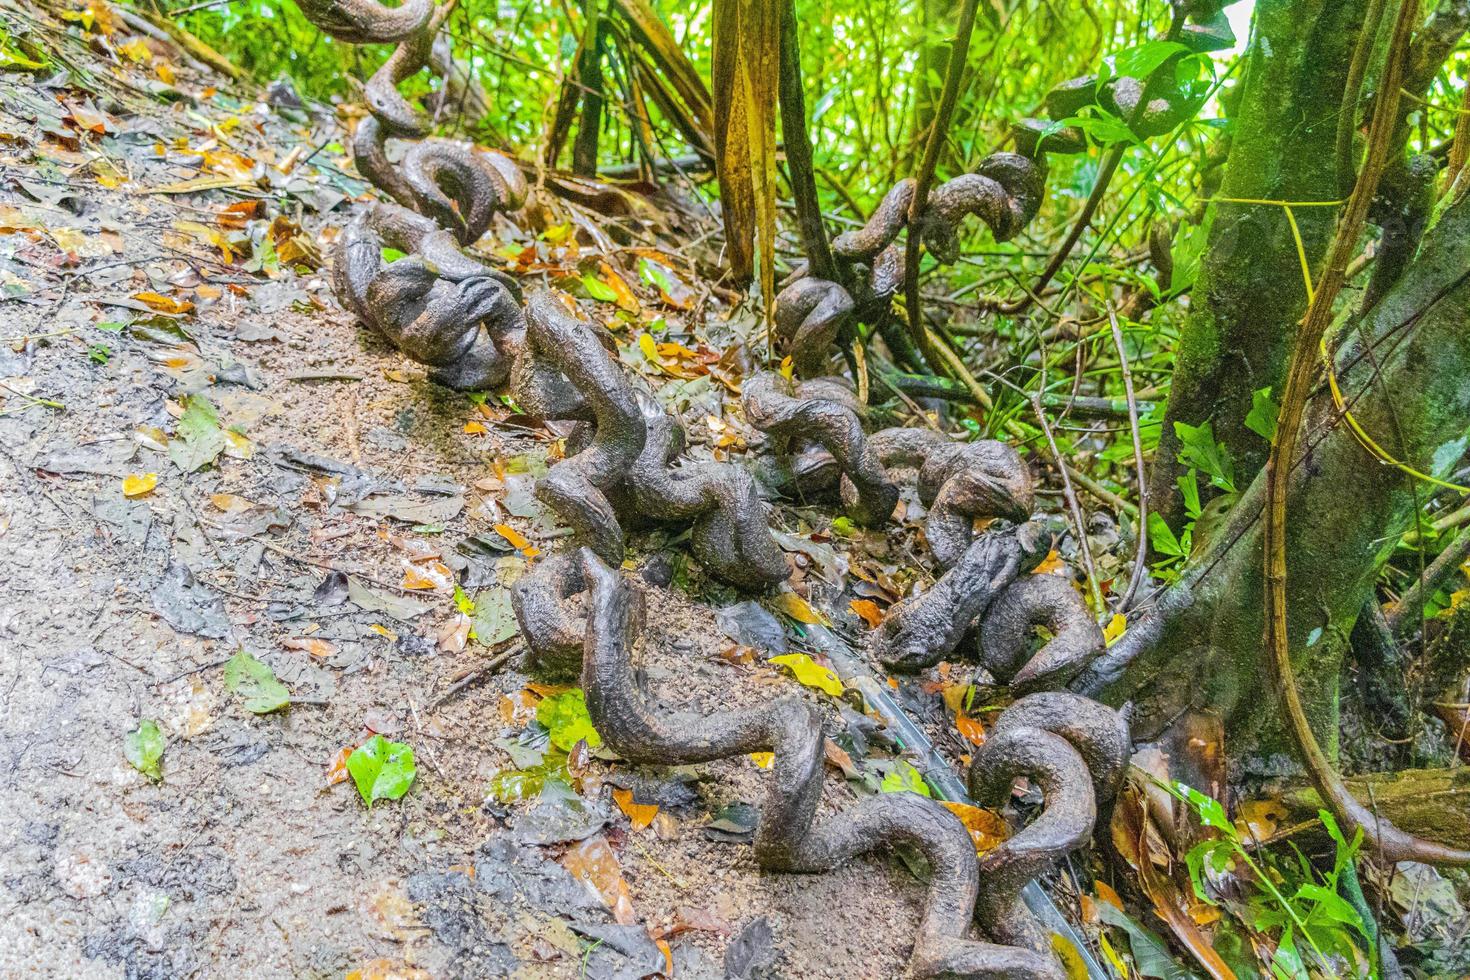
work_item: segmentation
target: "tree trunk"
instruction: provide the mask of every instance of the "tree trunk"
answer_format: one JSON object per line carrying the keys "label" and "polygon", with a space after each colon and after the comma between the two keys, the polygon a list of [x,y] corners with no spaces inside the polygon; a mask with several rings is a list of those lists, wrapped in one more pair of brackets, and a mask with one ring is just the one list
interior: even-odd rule
{"label": "tree trunk", "polygon": [[[1203,554],[1191,561],[1179,581],[1163,591],[1135,624],[1076,685],[1115,704],[1135,700],[1138,729],[1144,733],[1163,725],[1187,704],[1209,705],[1225,715],[1233,755],[1268,754],[1286,746],[1277,725],[1278,706],[1261,685],[1267,676],[1262,647],[1262,591],[1261,514],[1265,481],[1262,473],[1247,489]],[[1336,410],[1324,384],[1309,407],[1289,497],[1288,576],[1289,640],[1314,732],[1330,753],[1337,747],[1338,685],[1344,651],[1358,611],[1395,543],[1414,523],[1415,495],[1409,476],[1366,451]],[[1464,455],[1470,428],[1470,202],[1452,205],[1426,238],[1419,257],[1378,305],[1349,327],[1334,360],[1344,399],[1362,428],[1398,460],[1443,479]]]}
{"label": "tree trunk", "polygon": [[[1285,211],[1276,205],[1227,203],[1217,203],[1203,261],[1177,351],[1177,363],[1150,487],[1151,504],[1171,525],[1178,526],[1180,502],[1174,481],[1181,471],[1174,422],[1211,425],[1234,459],[1237,485],[1245,485],[1264,464],[1270,446],[1244,424],[1255,390],[1270,387],[1278,394],[1298,323],[1306,308],[1306,293],[1296,242]],[[1342,178],[1335,157],[1336,130],[1349,66],[1367,5],[1366,0],[1263,0],[1256,6],[1254,36],[1243,77],[1230,156],[1219,197],[1256,200],[1329,201],[1342,197]],[[1315,273],[1331,239],[1338,207],[1300,207],[1292,209],[1305,253]]]}

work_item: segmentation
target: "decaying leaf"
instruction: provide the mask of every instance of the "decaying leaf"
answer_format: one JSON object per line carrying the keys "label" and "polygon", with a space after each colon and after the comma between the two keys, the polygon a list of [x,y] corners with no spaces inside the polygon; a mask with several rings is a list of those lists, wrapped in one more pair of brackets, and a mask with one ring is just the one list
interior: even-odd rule
{"label": "decaying leaf", "polygon": [[660,810],[657,804],[641,804],[633,801],[633,791],[616,787],[613,791],[613,797],[619,808],[629,818],[632,829],[639,832],[649,827]]}
{"label": "decaying leaf", "polygon": [[157,783],[162,780],[161,761],[165,746],[164,738],[156,722],[150,719],[142,719],[137,729],[127,735],[124,740],[124,755],[130,765]]}
{"label": "decaying leaf", "polygon": [[628,887],[622,873],[620,864],[605,835],[598,833],[571,846],[561,860],[562,865],[576,877],[583,881],[611,911],[615,920],[621,925],[631,925],[637,921]]}

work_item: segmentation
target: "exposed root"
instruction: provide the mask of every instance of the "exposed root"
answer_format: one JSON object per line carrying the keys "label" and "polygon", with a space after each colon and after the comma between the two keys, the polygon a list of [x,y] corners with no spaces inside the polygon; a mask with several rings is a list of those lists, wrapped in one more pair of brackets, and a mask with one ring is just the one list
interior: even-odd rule
{"label": "exposed root", "polygon": [[[1127,754],[1127,736],[1116,713],[1071,695],[1044,696],[1065,701],[1022,701],[996,723],[997,735],[978,753],[970,779],[995,805],[1005,801],[1015,776],[1028,775],[1047,793],[1047,809],[1038,820],[977,866],[973,845],[958,818],[927,798],[905,793],[865,797],[841,813],[817,821],[824,761],[822,717],[815,707],[793,696],[746,710],[708,713],[670,711],[649,702],[634,680],[631,650],[639,630],[640,593],[588,550],[581,551],[582,575],[589,589],[582,682],[589,714],[605,744],[630,762],[661,765],[701,763],[753,752],[773,752],[775,758],[753,845],[757,861],[767,870],[808,873],[827,871],[857,855],[902,844],[917,848],[930,864],[931,876],[910,964],[916,976],[1060,978],[1065,975],[1042,936],[1041,929],[1018,904],[1019,889],[1035,874],[1089,838],[1099,794],[1109,798]],[[966,939],[976,908],[993,937],[1005,936],[1005,945]],[[1099,768],[1090,775],[1087,764],[1095,759]]]}
{"label": "exposed root", "polygon": [[[999,680],[1019,691],[1061,687],[1103,652],[1105,639],[1081,594],[1067,581],[1054,575],[1028,575],[1015,580],[993,601],[981,622],[979,645],[981,663]],[[1034,654],[1030,653],[1034,627],[1045,627],[1052,637]]]}

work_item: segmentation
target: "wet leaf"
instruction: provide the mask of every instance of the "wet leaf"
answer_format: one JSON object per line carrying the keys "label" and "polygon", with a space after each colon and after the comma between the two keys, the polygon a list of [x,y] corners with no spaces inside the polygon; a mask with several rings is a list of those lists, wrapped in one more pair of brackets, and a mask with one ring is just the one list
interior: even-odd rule
{"label": "wet leaf", "polygon": [[844,691],[844,687],[839,677],[833,670],[817,663],[807,654],[797,653],[780,655],[770,658],[770,663],[786,667],[798,682],[808,687],[820,690],[835,697],[841,697]]}
{"label": "wet leaf", "polygon": [[528,558],[534,557],[540,553],[539,549],[534,546],[525,536],[509,525],[505,524],[496,524],[493,529],[503,538],[519,551],[524,556]]}
{"label": "wet leaf", "polygon": [[820,613],[813,609],[807,601],[793,592],[780,592],[774,597],[773,604],[777,610],[802,624],[831,626],[830,622]]}
{"label": "wet leaf", "polygon": [[884,618],[884,613],[876,603],[869,599],[854,599],[849,602],[849,608],[865,622],[869,628],[875,629],[880,626]]}
{"label": "wet leaf", "polygon": [[226,664],[224,670],[224,682],[227,689],[244,699],[244,707],[253,714],[264,714],[279,710],[289,705],[289,691],[276,677],[270,667],[243,650],[239,650]]}
{"label": "wet leaf", "polygon": [[616,855],[604,834],[600,833],[572,845],[561,860],[562,865],[576,877],[586,883],[611,911],[616,922],[629,926],[637,921],[628,887]]}
{"label": "wet leaf", "polygon": [[757,767],[764,770],[769,770],[774,763],[774,752],[751,752],[750,757]]}
{"label": "wet leaf", "polygon": [[479,592],[475,598],[472,619],[472,636],[483,645],[493,646],[506,641],[518,633],[518,625],[512,608],[509,589],[496,588]]}
{"label": "wet leaf", "polygon": [[128,734],[124,740],[124,754],[127,761],[137,770],[156,782],[162,781],[161,762],[165,747],[165,740],[156,722],[150,719],[143,719],[136,730]]}
{"label": "wet leaf", "polygon": [[158,475],[151,472],[139,475],[134,474],[125,477],[122,483],[122,491],[125,496],[131,498],[144,496],[152,492],[158,484]]}
{"label": "wet leaf", "polygon": [[328,786],[335,785],[348,779],[350,775],[347,768],[347,761],[354,750],[353,746],[348,745],[341,748],[334,756],[327,769],[326,781]]}
{"label": "wet leaf", "polygon": [[905,760],[899,759],[895,763],[891,771],[884,776],[880,784],[881,791],[886,793],[903,792],[910,792],[930,798],[931,793],[920,772]]}
{"label": "wet leaf", "polygon": [[987,737],[983,723],[962,711],[955,714],[955,726],[957,730],[967,741],[976,746],[984,745]]}
{"label": "wet leaf", "polygon": [[615,302],[618,298],[618,294],[615,289],[590,274],[581,276],[581,281],[587,293],[592,299],[604,302]]}
{"label": "wet leaf", "polygon": [[399,799],[408,791],[417,773],[412,748],[406,744],[391,741],[380,735],[374,735],[348,756],[346,766],[360,795],[369,807],[379,799]]}
{"label": "wet leaf", "polygon": [[143,303],[152,309],[160,312],[177,315],[192,312],[195,308],[193,303],[186,300],[181,300],[154,292],[144,292],[133,294],[132,298]]}
{"label": "wet leaf", "polygon": [[956,815],[969,831],[978,854],[983,854],[1009,838],[1009,828],[1003,819],[989,810],[963,803],[948,801],[942,801],[941,805]]}
{"label": "wet leaf", "polygon": [[619,808],[629,818],[631,826],[634,831],[640,831],[649,827],[660,810],[657,804],[641,804],[634,801],[632,789],[614,788],[613,797]]}
{"label": "wet leaf", "polygon": [[185,399],[185,410],[178,423],[177,436],[168,443],[168,452],[171,460],[184,472],[193,472],[213,463],[229,444],[220,425],[214,406],[203,395],[191,394]]}
{"label": "wet leaf", "polygon": [[593,725],[585,703],[584,692],[580,689],[572,689],[545,698],[537,705],[536,720],[548,730],[552,744],[564,751],[571,751],[579,741],[586,741],[591,748],[601,746],[602,740]]}
{"label": "wet leaf", "polygon": [[568,756],[564,753],[548,753],[541,764],[524,769],[510,769],[501,771],[492,777],[489,784],[488,795],[500,802],[509,804],[539,796],[548,782],[554,781],[569,785],[571,777],[568,767]]}

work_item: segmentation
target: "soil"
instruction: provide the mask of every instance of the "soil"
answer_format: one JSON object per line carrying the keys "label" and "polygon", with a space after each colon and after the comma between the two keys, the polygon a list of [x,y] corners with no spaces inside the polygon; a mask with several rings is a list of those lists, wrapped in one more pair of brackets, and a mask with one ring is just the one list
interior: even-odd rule
{"label": "soil", "polygon": [[[0,750],[0,977],[263,977],[640,976],[651,945],[646,927],[666,935],[675,977],[720,977],[747,964],[749,976],[877,978],[903,974],[923,888],[900,862],[878,855],[816,877],[762,873],[747,841],[712,840],[706,825],[730,802],[760,803],[764,777],[754,759],[724,760],[681,778],[593,758],[578,775],[575,805],[612,849],[631,898],[633,928],[621,930],[597,893],[560,863],[586,828],[540,818],[540,799],[504,804],[487,795],[492,777],[515,766],[504,744],[537,726],[513,711],[531,680],[516,671],[515,641],[465,642],[453,587],[493,608],[527,561],[494,528],[505,523],[546,551],[559,539],[515,465],[554,452],[555,434],[439,386],[337,307],[316,258],[254,266],[276,221],[284,239],[325,250],[365,189],[345,171],[336,119],[268,104],[190,68],[172,48],[148,40],[146,61],[99,59],[103,36],[4,0],[0,10],[18,32],[44,28],[94,76],[0,73],[0,289]],[[737,664],[712,608],[677,590],[652,588],[648,633],[638,655],[655,692],[712,710],[804,689],[761,662]],[[330,779],[334,758],[376,732],[414,748],[418,775],[406,797],[365,806],[350,779]],[[290,691],[289,708],[256,716],[226,684],[225,662],[243,649],[268,666]],[[218,412],[225,450],[193,470],[186,412],[202,398]],[[158,782],[128,764],[124,739],[150,718],[167,739]],[[663,807],[651,827],[636,832],[610,795],[620,780]],[[829,769],[824,809],[840,809],[864,790]],[[531,243],[531,233],[503,221],[484,248]]]}

